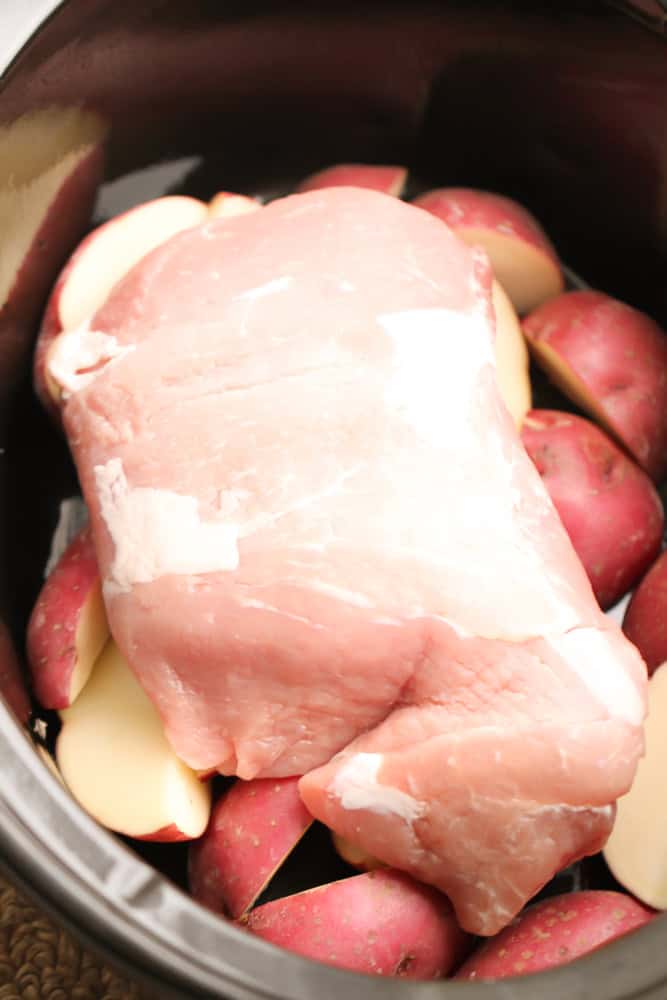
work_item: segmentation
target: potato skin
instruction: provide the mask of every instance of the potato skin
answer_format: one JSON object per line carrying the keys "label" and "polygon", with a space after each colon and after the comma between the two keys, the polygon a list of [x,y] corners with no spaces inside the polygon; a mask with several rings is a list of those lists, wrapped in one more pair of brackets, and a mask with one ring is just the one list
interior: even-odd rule
{"label": "potato skin", "polygon": [[667,659],[667,551],[664,551],[656,560],[643,578],[632,596],[625,613],[622,628],[627,637],[636,645],[645,661],[650,675]]}
{"label": "potato skin", "polygon": [[267,903],[252,910],[242,922],[249,930],[268,941],[309,958],[362,973],[417,979],[431,979],[447,975],[461,960],[469,949],[471,939],[457,924],[451,904],[442,894],[393,869],[382,869],[338,881]]}
{"label": "potato skin", "polygon": [[246,912],[313,822],[300,799],[298,791],[298,777],[278,779],[257,779],[250,781],[237,780],[214,806],[207,829],[202,838],[191,845],[188,860],[189,889],[194,899],[211,910],[237,918]]}
{"label": "potato skin", "polygon": [[454,978],[464,980],[498,979],[529,974],[563,965],[648,922],[656,913],[624,893],[599,890],[587,890],[546,899],[526,909],[506,928],[475,951],[460,968]]}
{"label": "potato skin", "polygon": [[591,582],[596,598],[603,609],[610,607],[631,588],[651,564],[660,551],[664,522],[663,508],[659,496],[648,475],[631,460],[598,428],[588,420],[571,414],[547,410],[532,410],[525,419],[521,434],[526,450],[537,468]]}
{"label": "potato skin", "polygon": [[[60,710],[68,707],[76,698],[109,637],[109,631],[103,604],[96,553],[90,528],[86,525],[70,543],[42,587],[28,624],[26,642],[27,657],[31,672],[33,689],[37,699],[44,708]],[[87,641],[83,650],[79,638],[80,630],[86,628]],[[74,681],[78,669],[80,676]]]}
{"label": "potato skin", "polygon": [[649,316],[598,291],[574,291],[565,293],[535,309],[523,322],[523,329],[536,360],[570,398],[621,441],[639,464],[655,482],[661,482],[667,474],[667,335]]}

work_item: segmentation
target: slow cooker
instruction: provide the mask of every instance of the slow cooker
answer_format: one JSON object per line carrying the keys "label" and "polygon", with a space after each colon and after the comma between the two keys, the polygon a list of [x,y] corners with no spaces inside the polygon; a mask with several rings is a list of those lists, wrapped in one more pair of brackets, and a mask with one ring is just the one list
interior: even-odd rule
{"label": "slow cooker", "polygon": [[[404,162],[419,181],[484,187],[518,197],[540,217],[569,266],[591,283],[667,321],[664,275],[667,258],[667,6],[652,0],[559,3],[360,0],[255,3],[218,0],[115,0],[31,0],[25,5],[6,0],[0,7],[0,146],[0,194],[12,216],[13,155],[1,138],[11,123],[38,110],[84,108],[97,114],[107,133],[104,175],[91,218],[96,219],[170,190],[210,197],[218,188],[270,195],[287,189],[296,178],[334,161]],[[97,952],[160,996],[328,1000],[346,995],[387,1000],[563,1000],[623,1000],[667,997],[667,955],[664,917],[582,960],[549,973],[488,984],[416,983],[356,976],[281,952],[203,910],[143,856],[100,828],[82,812],[47,769],[9,703],[0,703],[0,862],[12,881]],[[17,320],[1,323],[2,614],[20,656],[27,617],[46,561],[59,503],[73,489],[73,474],[63,443],[34,399],[28,371],[31,342],[50,283],[91,217],[57,227],[42,244],[42,267],[23,275],[25,308]],[[38,143],[22,154],[40,164]],[[9,645],[3,645],[4,669],[11,670]]]}

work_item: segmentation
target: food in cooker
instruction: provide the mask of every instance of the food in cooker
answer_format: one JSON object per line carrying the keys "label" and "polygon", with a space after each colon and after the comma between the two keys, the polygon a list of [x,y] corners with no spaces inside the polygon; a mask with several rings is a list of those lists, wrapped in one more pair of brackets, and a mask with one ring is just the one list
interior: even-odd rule
{"label": "food in cooker", "polygon": [[300,193],[316,190],[343,186],[347,187],[351,186],[373,190],[398,197],[403,193],[407,179],[407,169],[401,166],[368,164],[338,164],[319,171],[302,180],[295,190]]}
{"label": "food in cooker", "polygon": [[455,978],[460,980],[497,979],[537,972],[563,965],[597,948],[605,943],[644,925],[653,918],[655,912],[620,892],[595,890],[570,893],[541,901],[529,907],[498,935],[482,945],[457,971]]}
{"label": "food in cooker", "polygon": [[153,251],[116,285],[90,322],[62,334],[49,348],[48,374],[64,394],[63,419],[90,512],[112,634],[157,709],[176,754],[193,769],[217,769],[245,778],[306,774],[299,787],[307,810],[353,844],[447,893],[465,930],[489,935],[500,929],[563,864],[600,848],[613,823],[613,801],[630,787],[642,743],[645,668],[634,648],[603,614],[498,392],[494,371],[490,270],[483,256],[466,248],[438,219],[386,196],[354,189],[331,189],[279,200],[257,212],[198,225]]}
{"label": "food in cooker", "polygon": [[62,726],[56,741],[57,765],[67,786],[80,803],[101,823],[118,832],[137,839],[164,842],[187,840],[201,836],[205,831],[210,814],[211,792],[209,784],[177,757],[166,738],[158,711],[143,690],[114,642],[109,640],[97,661],[92,675],[75,701],[61,713]]}
{"label": "food in cooker", "polygon": [[31,614],[27,632],[27,655],[31,670],[32,687],[40,704],[46,709],[62,709],[74,702],[90,677],[94,665],[109,638],[109,630],[103,603],[96,555],[90,531],[87,526],[70,543],[47,578]]}
{"label": "food in cooker", "polygon": [[523,443],[541,475],[571,541],[592,584],[596,598],[603,609],[611,607],[634,585],[660,553],[664,526],[664,515],[660,497],[647,474],[595,425],[580,416],[557,411],[534,410],[525,417],[521,434]]}
{"label": "food in cooker", "polygon": [[635,780],[629,792],[619,800],[617,820],[604,850],[605,860],[618,881],[644,903],[660,909],[667,909],[667,811],[664,806],[664,777],[667,758],[667,665],[663,663],[653,674],[649,683],[649,712],[646,724],[646,752],[639,764]]}
{"label": "food in cooker", "polygon": [[468,245],[481,247],[487,254],[497,280],[505,290],[518,313],[525,313],[563,291],[564,278],[556,251],[537,220],[522,206],[511,199],[494,193],[465,188],[441,188],[424,193],[415,199],[414,204],[434,214],[444,222]]}
{"label": "food in cooker", "polygon": [[442,895],[396,871],[385,869],[340,880],[258,906],[245,917],[243,922],[256,936],[311,958],[342,965],[350,970],[371,974],[427,979],[445,976],[460,962],[470,948],[470,939],[457,924],[450,903]]}
{"label": "food in cooker", "polygon": [[496,368],[496,376],[499,392],[514,420],[517,427],[521,428],[524,419],[532,404],[532,396],[529,372],[529,355],[518,317],[505,291],[498,281],[494,280],[492,286],[492,298],[495,330],[494,349]]}
{"label": "food in cooker", "polygon": [[217,801],[204,836],[190,847],[188,858],[189,889],[195,899],[215,912],[225,913],[235,918],[243,916],[254,904],[273,876],[310,827],[313,820],[301,801],[298,789],[298,776],[280,779],[256,779],[252,781],[238,781]]}
{"label": "food in cooker", "polygon": [[135,207],[95,229],[77,248],[63,269],[50,295],[37,342],[33,364],[35,389],[42,403],[55,416],[59,415],[60,387],[49,375],[46,360],[53,340],[63,331],[79,329],[106,298],[119,279],[150,251],[177,233],[208,220],[207,206],[197,199],[180,196],[166,196]]}
{"label": "food in cooker", "polygon": [[628,605],[623,620],[623,630],[629,639],[636,645],[645,661],[650,675],[662,664],[667,661],[667,553],[663,552],[657,559],[634,592]]}
{"label": "food in cooker", "polygon": [[567,396],[619,441],[657,483],[667,475],[667,339],[662,329],[647,315],[601,292],[587,290],[568,292],[544,304],[523,320],[523,329],[535,358]]}

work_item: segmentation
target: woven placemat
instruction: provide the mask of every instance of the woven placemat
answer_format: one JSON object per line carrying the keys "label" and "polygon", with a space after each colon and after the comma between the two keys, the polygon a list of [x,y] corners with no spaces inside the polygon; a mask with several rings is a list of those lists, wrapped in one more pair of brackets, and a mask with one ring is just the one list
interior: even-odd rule
{"label": "woven placemat", "polygon": [[10,883],[0,876],[0,1000],[158,1000],[153,996],[104,964],[100,959],[85,948],[70,934],[23,897]]}

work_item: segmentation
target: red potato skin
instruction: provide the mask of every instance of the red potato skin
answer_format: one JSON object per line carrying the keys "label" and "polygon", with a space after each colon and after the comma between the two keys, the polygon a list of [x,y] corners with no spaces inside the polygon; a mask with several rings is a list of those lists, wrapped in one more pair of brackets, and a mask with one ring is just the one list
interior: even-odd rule
{"label": "red potato skin", "polygon": [[467,188],[441,188],[429,191],[415,199],[413,204],[437,216],[454,230],[463,228],[488,229],[490,219],[494,220],[493,228],[506,236],[513,236],[543,251],[560,267],[557,253],[542,227],[532,214],[520,204],[509,198],[490,192]]}
{"label": "red potato skin", "polygon": [[313,821],[301,801],[298,791],[298,777],[279,779],[259,779],[251,781],[237,781],[214,806],[207,829],[202,838],[191,845],[188,863],[190,893],[199,903],[216,912],[238,918],[251,907],[273,875],[300,840]]}
{"label": "red potato skin", "polygon": [[535,309],[522,323],[529,344],[544,344],[555,350],[587,388],[591,396],[603,410],[617,437],[656,483],[662,481],[667,473],[667,335],[650,317],[598,291],[576,291],[565,293]]}
{"label": "red potato skin", "polygon": [[447,975],[469,950],[470,939],[457,924],[450,903],[443,895],[395,870],[384,869],[345,879],[265,904],[250,912],[243,922],[248,929],[265,940],[306,957],[357,972],[414,979],[432,979]]}
{"label": "red potato skin", "polygon": [[400,197],[404,189],[407,177],[407,171],[405,167],[389,165],[341,164],[327,168],[307,177],[295,189],[297,193],[337,186],[352,186],[374,190],[393,196]]}
{"label": "red potato skin", "polygon": [[665,551],[657,559],[648,571],[633,594],[625,613],[622,626],[625,635],[635,644],[646,663],[650,676],[663,663],[667,660],[667,551]]}
{"label": "red potato skin", "polygon": [[587,890],[547,899],[526,909],[506,928],[475,951],[459,969],[453,978],[468,981],[505,978],[539,972],[566,964],[647,923],[657,914],[624,893],[599,890]]}
{"label": "red potato skin", "polygon": [[183,833],[176,825],[172,823],[152,833],[141,835],[135,835],[132,839],[140,841],[167,843],[173,843],[186,841],[192,839],[188,835]]}
{"label": "red potato skin", "polygon": [[45,582],[32,612],[27,629],[27,656],[31,671],[34,692],[41,705],[49,709],[64,709],[70,704],[70,682],[76,663],[76,633],[79,622],[79,612],[94,588],[100,586],[97,560],[90,530],[87,526],[72,541]]}
{"label": "red potato skin", "polygon": [[651,564],[660,550],[664,525],[663,508],[658,494],[649,477],[614,444],[599,428],[584,418],[556,411],[533,410],[526,416],[521,432],[523,444],[539,472],[592,585],[596,598],[603,609],[610,607],[627,592]]}
{"label": "red potato skin", "polygon": [[[14,369],[24,357],[29,347],[55,276],[62,267],[90,221],[97,191],[103,177],[105,158],[104,148],[102,143],[92,147],[63,184],[52,204],[16,276],[14,284],[6,302],[0,306],[0,341],[2,345],[0,363],[4,374],[7,363]],[[41,387],[37,387],[40,398],[50,414],[55,415],[57,411],[51,401],[44,398]]]}

